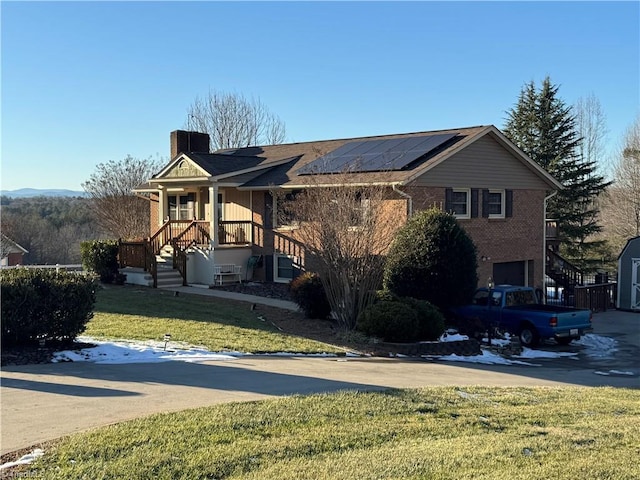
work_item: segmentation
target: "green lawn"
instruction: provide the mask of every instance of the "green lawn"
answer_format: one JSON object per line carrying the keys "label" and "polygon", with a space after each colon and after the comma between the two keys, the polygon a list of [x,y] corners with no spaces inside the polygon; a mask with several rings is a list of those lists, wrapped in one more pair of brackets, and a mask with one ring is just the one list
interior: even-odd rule
{"label": "green lawn", "polygon": [[43,478],[236,479],[505,479],[612,479],[619,480],[640,478],[638,459],[640,452],[640,391],[606,388],[477,388],[435,387],[418,390],[393,390],[375,393],[344,392],[326,395],[298,396],[266,401],[220,405],[177,413],[156,415],[71,436],[45,447],[45,457],[27,468],[29,474]]}
{"label": "green lawn", "polygon": [[171,340],[205,347],[213,351],[236,351],[257,353],[278,352],[317,353],[345,353],[344,348],[282,333],[257,311],[251,310],[249,304],[198,295],[181,295],[177,297],[171,292],[149,288],[125,286],[109,286],[98,292],[94,316],[83,334],[101,339],[163,340],[165,333],[171,333]]}

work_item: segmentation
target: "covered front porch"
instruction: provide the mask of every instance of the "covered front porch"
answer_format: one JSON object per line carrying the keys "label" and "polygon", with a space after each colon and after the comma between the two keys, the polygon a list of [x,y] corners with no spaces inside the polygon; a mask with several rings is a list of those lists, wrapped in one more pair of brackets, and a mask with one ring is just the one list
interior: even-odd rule
{"label": "covered front porch", "polygon": [[221,187],[186,181],[177,186],[174,182],[162,182],[146,191],[150,195],[152,236],[138,241],[121,241],[119,259],[121,269],[128,268],[128,275],[137,278],[130,269],[137,268],[146,274],[140,283],[161,286],[167,270],[175,270],[171,286],[197,284],[213,285],[219,283],[214,272],[222,265],[233,265],[240,267],[241,275],[225,277],[224,281],[236,281],[250,278],[252,272],[247,270],[255,239],[260,236],[259,227],[253,222],[252,197],[251,191],[240,191],[232,187]]}

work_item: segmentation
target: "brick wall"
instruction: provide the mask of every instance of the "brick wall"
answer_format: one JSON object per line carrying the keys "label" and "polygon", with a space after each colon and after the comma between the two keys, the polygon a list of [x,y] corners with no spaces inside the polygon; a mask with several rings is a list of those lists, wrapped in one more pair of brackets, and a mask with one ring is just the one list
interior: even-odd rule
{"label": "brick wall", "polygon": [[[513,214],[511,218],[497,219],[482,218],[460,219],[459,223],[471,237],[477,247],[479,284],[484,285],[493,272],[493,264],[497,263],[533,260],[533,272],[529,272],[535,287],[542,287],[542,274],[544,227],[544,214],[543,207],[545,192],[540,190],[513,190]],[[405,191],[413,197],[414,212],[435,206],[441,209],[444,204],[445,188],[415,187]],[[488,259],[484,261],[481,260],[483,256]]]}
{"label": "brick wall", "polygon": [[[542,287],[543,236],[544,232],[543,211],[544,191],[536,190],[513,190],[513,214],[511,218],[497,219],[482,218],[460,219],[459,223],[471,237],[477,247],[479,284],[484,285],[489,277],[493,275],[493,263],[531,261],[529,276],[534,287]],[[300,245],[295,238],[295,230],[275,230],[263,227],[264,223],[265,207],[264,192],[253,192],[254,253],[272,257],[274,250],[297,256],[302,256]],[[421,187],[411,187],[403,190],[412,197],[413,211],[416,212],[433,207],[444,208],[445,188]],[[406,199],[388,199],[384,212],[397,218],[397,229],[406,222]],[[255,279],[266,280],[264,268],[255,270]],[[482,261],[483,256],[488,260]]]}

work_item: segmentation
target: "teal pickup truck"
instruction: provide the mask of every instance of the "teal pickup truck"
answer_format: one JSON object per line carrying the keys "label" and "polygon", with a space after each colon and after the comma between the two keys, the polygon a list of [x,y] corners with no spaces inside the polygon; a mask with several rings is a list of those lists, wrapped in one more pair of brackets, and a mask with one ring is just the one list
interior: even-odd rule
{"label": "teal pickup truck", "polygon": [[499,285],[491,289],[491,299],[488,288],[481,288],[476,291],[471,305],[453,308],[452,313],[456,322],[471,325],[480,325],[487,329],[494,328],[518,335],[522,344],[529,347],[534,347],[543,339],[552,338],[562,345],[569,344],[573,339],[578,339],[586,333],[592,331],[592,314],[591,310],[586,310],[540,304],[534,290],[530,287]]}

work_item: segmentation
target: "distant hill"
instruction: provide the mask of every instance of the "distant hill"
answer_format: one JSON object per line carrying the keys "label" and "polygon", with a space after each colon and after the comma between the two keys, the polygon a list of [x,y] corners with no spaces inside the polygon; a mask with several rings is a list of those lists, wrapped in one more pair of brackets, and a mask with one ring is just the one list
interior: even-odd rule
{"label": "distant hill", "polygon": [[22,188],[23,189],[11,190],[0,190],[0,195],[1,195],[13,198],[22,198],[43,196],[54,197],[86,197],[86,192],[82,191],[76,191],[64,189],[44,189]]}

